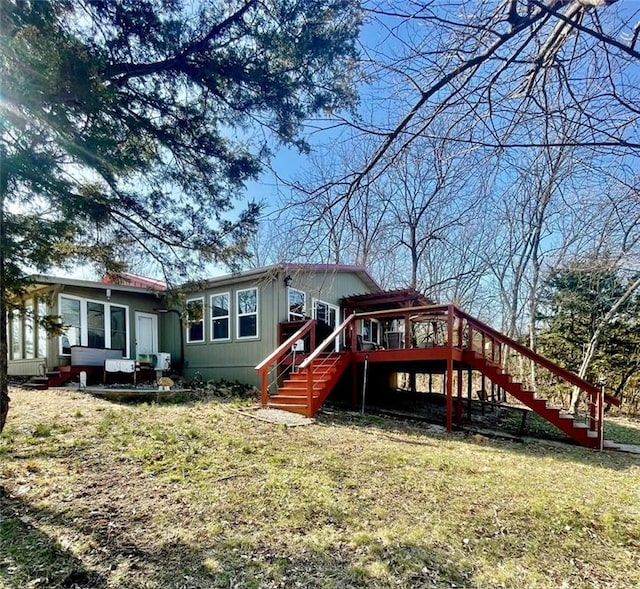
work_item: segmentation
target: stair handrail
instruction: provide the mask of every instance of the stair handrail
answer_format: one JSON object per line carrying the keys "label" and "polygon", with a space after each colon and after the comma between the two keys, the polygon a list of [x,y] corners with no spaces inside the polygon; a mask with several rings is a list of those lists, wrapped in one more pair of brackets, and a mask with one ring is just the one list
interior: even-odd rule
{"label": "stair handrail", "polygon": [[349,326],[349,324],[355,320],[357,314],[351,314],[318,346],[316,348],[299,366],[300,371],[306,369],[323,351],[329,345]]}
{"label": "stair handrail", "polygon": [[[264,407],[268,400],[268,373],[272,364],[276,361],[276,367],[284,356],[290,352],[292,345],[308,333],[313,330],[317,322],[316,320],[310,319],[292,335],[256,366],[255,369],[260,374],[261,380],[261,402]],[[314,346],[312,341],[311,347]]]}
{"label": "stair handrail", "polygon": [[599,394],[600,390],[596,386],[568,370],[551,361],[516,341],[494,329],[460,309],[454,306],[454,313],[459,317],[466,320],[468,324],[483,332],[498,341],[508,346],[524,356],[534,361],[551,372],[588,393],[593,397]]}
{"label": "stair handrail", "polygon": [[255,368],[256,371],[261,371],[266,366],[272,363],[275,359],[283,354],[283,352],[288,352],[293,344],[308,332],[317,321],[310,319],[290,337],[257,365]]}

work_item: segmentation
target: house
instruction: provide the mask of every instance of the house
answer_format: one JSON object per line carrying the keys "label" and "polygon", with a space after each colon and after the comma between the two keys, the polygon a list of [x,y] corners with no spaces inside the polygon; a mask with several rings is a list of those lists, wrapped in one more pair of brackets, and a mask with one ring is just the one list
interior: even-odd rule
{"label": "house", "polygon": [[[9,318],[9,375],[39,375],[72,363],[72,350],[79,346],[93,350],[121,350],[124,358],[136,358],[148,353],[169,352],[175,368],[181,368],[186,378],[223,379],[258,385],[258,378],[254,366],[278,345],[283,325],[313,317],[333,328],[342,320],[340,302],[345,296],[382,290],[365,269],[357,266],[309,264],[280,264],[209,279],[180,288],[183,304],[171,307],[164,282],[124,273],[110,275],[100,282],[36,275],[22,302],[27,312],[14,311]],[[59,315],[66,328],[61,336],[51,336],[36,323],[37,316]]]}
{"label": "house", "polygon": [[[185,351],[184,375],[192,378],[197,372],[205,379],[222,379],[258,385],[258,377],[254,367],[278,346],[289,324],[294,325],[309,318],[318,320],[333,330],[344,318],[339,302],[346,296],[361,293],[376,292],[382,290],[365,268],[356,266],[309,264],[281,264],[211,279],[187,291],[185,296],[186,318],[184,347]],[[166,314],[164,319],[175,323],[177,317]]]}
{"label": "house", "polygon": [[[158,352],[169,352],[176,367],[188,378],[236,380],[261,387],[261,404],[313,416],[331,393],[345,391],[354,406],[363,406],[373,395],[395,404],[405,392],[417,393],[417,376],[426,376],[427,393],[434,394],[434,376],[445,402],[447,430],[463,424],[465,407],[469,422],[471,418],[474,382],[481,383],[480,403],[487,402],[485,385],[497,390],[498,403],[509,395],[586,447],[603,448],[604,403],[620,404],[614,397],[451,305],[438,305],[414,290],[383,291],[363,267],[339,265],[281,264],[209,279],[180,287],[179,305],[171,305],[173,298],[162,282],[126,274],[113,275],[101,282],[36,276],[9,318],[9,375],[43,375],[44,386],[59,384],[87,367],[99,372],[109,362],[136,367],[135,363],[123,361]],[[556,378],[582,390],[587,404],[586,422],[578,421],[517,380],[510,370],[530,361]],[[36,324],[39,316],[60,316],[64,326],[61,335],[50,335]],[[409,386],[397,386],[400,373]]]}
{"label": "house", "polygon": [[[32,281],[21,301],[24,310],[13,310],[8,319],[9,343],[8,374],[25,376],[42,375],[56,367],[71,365],[72,346],[81,346],[85,348],[121,350],[123,357],[134,358],[141,353],[158,351],[165,342],[160,340],[157,308],[161,307],[165,284],[156,281],[138,286],[132,285],[125,280],[100,282],[45,276],[33,276]],[[38,318],[49,315],[59,316],[65,326],[63,335],[51,335],[37,323]]]}

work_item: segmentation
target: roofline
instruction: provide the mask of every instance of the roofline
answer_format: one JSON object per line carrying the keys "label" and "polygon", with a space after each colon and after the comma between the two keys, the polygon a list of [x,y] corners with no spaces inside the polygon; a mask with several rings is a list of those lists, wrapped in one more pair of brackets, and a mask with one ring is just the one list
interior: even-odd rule
{"label": "roofline", "polygon": [[282,263],[267,266],[205,279],[199,284],[209,288],[235,282],[248,280],[277,273],[304,272],[324,272],[328,274],[339,272],[352,272],[357,274],[370,289],[377,291],[382,291],[382,288],[374,279],[366,268],[362,266],[338,264]]}
{"label": "roofline", "polygon": [[160,289],[137,287],[113,284],[109,284],[97,281],[93,281],[44,275],[31,275],[29,278],[33,284],[46,285],[57,285],[72,286],[100,290],[106,290],[144,294],[161,294],[165,292],[165,289]]}

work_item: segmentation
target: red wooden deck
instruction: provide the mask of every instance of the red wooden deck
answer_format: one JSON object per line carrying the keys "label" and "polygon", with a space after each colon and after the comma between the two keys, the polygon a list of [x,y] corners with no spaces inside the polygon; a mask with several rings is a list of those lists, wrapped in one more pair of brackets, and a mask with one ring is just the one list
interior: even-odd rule
{"label": "red wooden deck", "polygon": [[[354,405],[362,388],[363,366],[383,368],[387,372],[408,373],[415,384],[415,374],[439,374],[444,376],[446,404],[446,428],[450,431],[455,423],[462,425],[462,401],[464,382],[470,400],[474,372],[482,376],[483,383],[487,378],[491,383],[546,419],[579,443],[587,447],[602,448],[603,441],[604,402],[618,404],[618,400],[605,394],[602,390],[479,321],[452,305],[423,305],[350,314],[340,326],[318,346],[314,346],[315,321],[306,322],[255,369],[261,374],[263,406],[275,407],[313,416],[337,384],[345,379],[349,369],[351,373],[350,385]],[[524,360],[581,390],[588,409],[587,421],[582,423],[516,381],[508,371],[515,357]],[[391,350],[373,346],[365,351],[358,337],[357,321],[375,320],[389,332],[407,334],[402,338],[395,337]],[[310,345],[310,353],[298,357],[296,365],[292,366],[291,348],[295,341],[306,338]],[[340,338],[344,349],[338,353],[332,350],[336,338]]]}

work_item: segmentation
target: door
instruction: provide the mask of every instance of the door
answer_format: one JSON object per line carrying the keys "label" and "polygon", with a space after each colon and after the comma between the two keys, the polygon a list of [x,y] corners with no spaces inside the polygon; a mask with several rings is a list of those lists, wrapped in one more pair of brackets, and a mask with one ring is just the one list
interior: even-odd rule
{"label": "door", "polygon": [[[330,327],[332,331],[338,326],[339,308],[336,306],[317,299],[313,299],[313,318],[319,321],[322,321]],[[334,351],[339,351],[340,338],[339,337],[335,339]]]}
{"label": "door", "polygon": [[156,315],[139,312],[136,312],[136,355],[158,352],[158,321]]}

